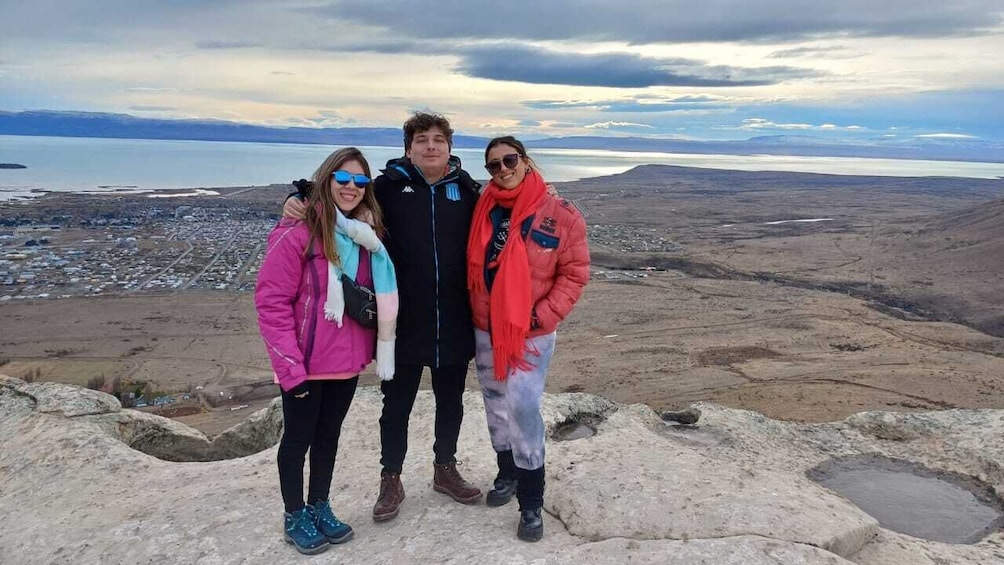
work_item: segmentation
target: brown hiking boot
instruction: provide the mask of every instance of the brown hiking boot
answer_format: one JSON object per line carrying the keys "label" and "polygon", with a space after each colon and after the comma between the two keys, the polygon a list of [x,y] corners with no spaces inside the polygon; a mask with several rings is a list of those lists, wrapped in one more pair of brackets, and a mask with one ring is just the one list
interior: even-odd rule
{"label": "brown hiking boot", "polygon": [[457,468],[457,462],[444,464],[434,464],[434,476],[433,487],[435,491],[447,494],[458,502],[466,504],[472,503],[477,501],[482,497],[482,493],[480,489],[467,482],[460,474]]}
{"label": "brown hiking boot", "polygon": [[379,493],[377,501],[373,509],[373,517],[374,521],[379,522],[387,521],[396,517],[399,513],[400,505],[405,498],[405,493],[401,482],[399,473],[386,473],[381,476],[381,481]]}

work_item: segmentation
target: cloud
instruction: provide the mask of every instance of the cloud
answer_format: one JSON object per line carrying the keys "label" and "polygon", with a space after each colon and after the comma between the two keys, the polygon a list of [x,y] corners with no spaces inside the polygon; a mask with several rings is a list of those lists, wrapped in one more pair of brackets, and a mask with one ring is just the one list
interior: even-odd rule
{"label": "cloud", "polygon": [[176,88],[166,87],[129,87],[122,90],[126,92],[145,93],[169,93],[180,92],[181,90]]}
{"label": "cloud", "polygon": [[517,126],[522,127],[538,127],[542,125],[540,121],[525,119],[517,122]]}
{"label": "cloud", "polygon": [[749,118],[742,121],[741,129],[772,129],[795,130],[805,130],[812,129],[813,125],[801,123],[784,123],[784,124],[772,122],[768,120],[760,118]]}
{"label": "cloud", "polygon": [[602,122],[590,124],[583,126],[587,129],[636,129],[640,128],[647,129],[654,129],[652,125],[630,122],[625,122],[605,121],[607,122]]}
{"label": "cloud", "polygon": [[939,139],[979,139],[979,137],[971,135],[964,134],[944,133],[934,133],[930,134],[925,134],[915,135],[914,138]]}
{"label": "cloud", "polygon": [[228,41],[222,40],[211,40],[209,41],[202,41],[196,42],[196,47],[203,49],[239,49],[261,47],[263,44],[259,41],[243,40],[232,40]]}
{"label": "cloud", "polygon": [[631,98],[612,100],[585,101],[581,100],[530,100],[522,102],[523,106],[533,109],[546,110],[587,109],[599,112],[616,113],[651,113],[714,110],[731,107],[723,102],[727,99],[722,97],[704,96],[684,96],[668,99],[643,95]]}
{"label": "cloud", "polygon": [[127,109],[134,111],[157,112],[171,112],[177,110],[177,108],[169,106],[145,105],[133,105]]}
{"label": "cloud", "polygon": [[324,51],[350,53],[406,54],[427,55],[440,55],[461,52],[464,48],[464,44],[456,42],[433,41],[404,39],[391,39],[385,40],[377,38],[369,38],[359,40],[349,39],[312,45],[308,47]]}
{"label": "cloud", "polygon": [[[511,38],[551,40],[627,41],[633,43],[678,43],[685,42],[789,40],[830,36],[913,37],[940,37],[982,34],[1000,25],[1003,20],[999,0],[970,0],[966,2],[946,2],[938,0],[815,0],[809,5],[803,0],[773,0],[757,2],[736,2],[732,0],[706,0],[698,4],[688,0],[628,0],[617,2],[566,0],[509,0],[504,5],[468,0],[442,0],[432,9],[417,8],[411,0],[339,0],[313,9],[317,16],[343,22],[347,20],[388,29],[396,36],[439,38]],[[512,18],[513,25],[498,25],[503,18]]]}
{"label": "cloud", "polygon": [[718,65],[707,65],[692,59],[646,57],[629,53],[586,54],[512,45],[495,45],[470,48],[464,51],[456,70],[471,77],[536,84],[552,84],[623,88],[641,88],[657,86],[723,87],[771,85],[791,79],[819,76],[817,71],[780,66],[757,68],[747,68]]}
{"label": "cloud", "polygon": [[825,123],[817,125],[806,123],[780,123],[761,118],[748,118],[743,120],[739,128],[750,130],[799,130],[806,131],[810,130],[821,131],[835,131],[839,130],[850,131],[858,131],[868,129],[857,125],[841,126],[831,123]]}
{"label": "cloud", "polygon": [[859,58],[865,56],[863,53],[858,53],[852,52],[849,48],[841,46],[817,47],[803,46],[805,47],[799,47],[774,51],[765,57],[770,58],[780,59],[795,58],[820,59],[830,60]]}

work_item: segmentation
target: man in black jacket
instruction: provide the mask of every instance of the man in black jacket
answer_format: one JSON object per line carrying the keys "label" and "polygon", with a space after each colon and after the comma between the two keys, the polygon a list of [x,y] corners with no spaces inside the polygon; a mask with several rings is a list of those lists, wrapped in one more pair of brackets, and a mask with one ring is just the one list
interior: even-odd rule
{"label": "man in black jacket", "polygon": [[465,481],[457,470],[455,455],[463,414],[462,400],[468,365],[474,354],[474,335],[466,281],[466,245],[479,185],[461,168],[460,159],[450,156],[453,130],[444,116],[417,112],[404,125],[405,158],[390,161],[375,182],[376,197],[383,211],[387,232],[384,242],[397,270],[400,305],[397,329],[395,378],[380,385],[385,398],[380,424],[383,467],[380,494],[373,511],[375,521],[394,519],[404,495],[400,474],[407,449],[408,422],[424,367],[430,367],[436,404],[433,488],[463,503],[477,502],[483,493]]}
{"label": "man in black jacket", "polygon": [[[396,518],[405,495],[400,476],[407,449],[408,423],[425,366],[430,368],[436,405],[433,488],[465,504],[479,501],[483,493],[459,474],[455,457],[463,413],[462,400],[468,365],[474,354],[474,334],[466,281],[466,249],[468,234],[480,186],[461,167],[459,158],[451,156],[453,129],[442,115],[418,112],[403,124],[405,157],[389,161],[374,185],[375,195],[383,211],[386,230],[384,242],[397,271],[400,306],[397,324],[395,373],[393,379],[381,382],[384,406],[380,420],[382,473],[379,496],[373,510],[373,520],[384,521]],[[293,199],[289,199],[284,211],[287,216],[301,216]]]}

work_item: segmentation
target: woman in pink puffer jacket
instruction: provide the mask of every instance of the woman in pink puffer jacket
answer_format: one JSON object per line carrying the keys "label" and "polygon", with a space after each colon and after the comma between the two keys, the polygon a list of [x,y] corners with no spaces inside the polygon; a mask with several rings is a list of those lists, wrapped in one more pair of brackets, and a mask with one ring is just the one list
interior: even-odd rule
{"label": "woman in pink puffer jacket", "polygon": [[[394,328],[397,312],[396,279],[391,262],[377,235],[382,229],[381,211],[373,194],[368,163],[357,148],[345,148],[331,154],[315,173],[304,220],[283,219],[270,234],[255,293],[259,327],[282,395],[284,428],[277,456],[281,493],[285,507],[285,540],[302,553],[320,553],[332,543],[346,542],[353,534],[352,528],[334,517],[328,498],[341,426],[353,398],[360,372],[376,357],[378,377],[387,380],[394,376]],[[346,314],[342,275],[376,291],[378,327],[370,329]],[[303,497],[303,467],[308,448],[310,452],[310,474],[306,502]]]}

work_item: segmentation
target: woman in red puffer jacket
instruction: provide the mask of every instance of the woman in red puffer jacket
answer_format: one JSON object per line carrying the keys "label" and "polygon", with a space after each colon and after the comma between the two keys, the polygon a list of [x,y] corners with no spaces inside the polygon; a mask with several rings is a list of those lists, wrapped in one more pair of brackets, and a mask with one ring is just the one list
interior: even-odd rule
{"label": "woman in red puffer jacket", "polygon": [[486,168],[493,178],[483,191],[474,213],[468,245],[468,282],[475,325],[476,367],[483,393],[490,435],[500,469],[486,502],[491,506],[501,506],[517,495],[521,515],[516,537],[525,541],[537,541],[543,536],[542,512],[544,485],[544,428],[540,407],[548,365],[553,352],[558,325],[571,311],[589,279],[589,257],[585,221],[573,204],[548,192],[546,184],[520,141],[508,135],[490,141],[485,152]]}

